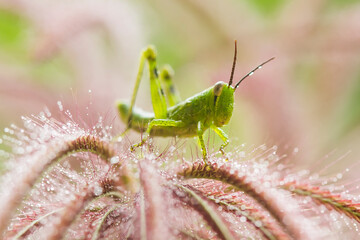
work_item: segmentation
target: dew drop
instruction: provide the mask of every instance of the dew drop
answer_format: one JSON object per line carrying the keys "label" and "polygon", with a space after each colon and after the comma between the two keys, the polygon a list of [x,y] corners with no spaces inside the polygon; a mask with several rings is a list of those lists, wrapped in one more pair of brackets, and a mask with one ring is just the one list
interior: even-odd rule
{"label": "dew drop", "polygon": [[26,152],[31,152],[33,149],[34,148],[30,146],[26,146],[25,150],[26,148]]}
{"label": "dew drop", "polygon": [[25,152],[24,148],[18,147],[19,148],[15,148],[14,151],[16,154],[24,154]]}
{"label": "dew drop", "polygon": [[51,117],[51,113],[49,109],[46,107],[45,106],[44,111],[45,113],[48,118]]}
{"label": "dew drop", "polygon": [[111,158],[110,161],[111,164],[115,164],[119,163],[119,156],[115,156]]}
{"label": "dew drop", "polygon": [[280,164],[277,166],[277,170],[281,171],[286,167],[282,164]]}
{"label": "dew drop", "polygon": [[326,207],[322,205],[321,207],[320,205],[320,213],[325,213],[327,209],[326,208]]}
{"label": "dew drop", "polygon": [[94,195],[97,196],[101,195],[103,191],[103,190],[101,186],[95,186],[94,189]]}
{"label": "dew drop", "polygon": [[293,149],[293,153],[295,154],[298,153],[299,149],[300,148],[296,147]]}
{"label": "dew drop", "polygon": [[63,111],[63,106],[61,101],[57,101],[57,105],[58,105],[60,111]]}
{"label": "dew drop", "polygon": [[262,226],[262,222],[260,221],[255,221],[255,226],[257,227],[261,227]]}
{"label": "dew drop", "polygon": [[240,222],[244,222],[242,223],[246,222],[246,217],[245,216],[241,216],[240,218]]}

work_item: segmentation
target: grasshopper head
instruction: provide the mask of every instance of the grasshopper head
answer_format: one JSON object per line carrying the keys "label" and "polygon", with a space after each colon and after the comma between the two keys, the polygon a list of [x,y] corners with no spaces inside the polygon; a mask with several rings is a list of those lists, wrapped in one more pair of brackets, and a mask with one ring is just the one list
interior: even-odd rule
{"label": "grasshopper head", "polygon": [[231,86],[230,86],[226,83],[220,81],[215,84],[213,88],[214,100],[214,124],[218,127],[220,127],[228,123],[232,115],[234,102],[234,93],[235,89]]}

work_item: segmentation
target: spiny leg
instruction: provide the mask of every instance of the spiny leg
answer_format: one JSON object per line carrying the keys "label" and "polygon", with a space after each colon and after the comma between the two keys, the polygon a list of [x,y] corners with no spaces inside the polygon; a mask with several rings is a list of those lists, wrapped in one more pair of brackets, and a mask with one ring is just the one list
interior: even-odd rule
{"label": "spiny leg", "polygon": [[213,125],[212,124],[211,128],[223,141],[224,142],[221,146],[219,150],[224,156],[225,154],[224,149],[229,143],[228,135],[220,128]]}
{"label": "spiny leg", "polygon": [[145,61],[147,60],[149,65],[149,76],[150,80],[151,96],[155,118],[166,118],[167,114],[167,108],[163,90],[162,90],[158,76],[158,71],[156,65],[156,55],[155,50],[152,46],[148,46],[147,48],[143,50],[141,54],[139,68],[138,73],[136,79],[134,90],[132,96],[130,105],[128,113],[127,128],[131,128],[131,123],[133,111],[133,107],[134,107],[137,94],[140,83],[142,78]]}
{"label": "spiny leg", "polygon": [[140,143],[132,145],[130,148],[131,151],[134,151],[136,147],[139,147],[143,145],[147,140],[150,136],[151,131],[154,126],[163,127],[181,127],[183,126],[183,122],[182,121],[178,121],[166,119],[153,119],[148,125],[148,127],[146,131],[146,135],[142,140]]}
{"label": "spiny leg", "polygon": [[203,124],[199,121],[197,125],[197,131],[198,137],[202,152],[203,158],[204,161],[206,165],[208,165],[207,156],[207,152],[204,141],[203,137],[204,131]]}
{"label": "spiny leg", "polygon": [[164,88],[166,97],[167,97],[168,102],[169,106],[173,106],[180,102],[181,100],[180,96],[173,83],[173,80],[174,72],[170,65],[165,65],[162,69],[160,73],[160,80]]}
{"label": "spiny leg", "polygon": [[151,97],[155,118],[156,119],[166,119],[167,117],[167,106],[164,92],[161,86],[161,84],[159,78],[157,66],[156,61],[156,56],[155,49],[152,47],[148,47],[145,52],[149,65],[149,73],[150,83]]}

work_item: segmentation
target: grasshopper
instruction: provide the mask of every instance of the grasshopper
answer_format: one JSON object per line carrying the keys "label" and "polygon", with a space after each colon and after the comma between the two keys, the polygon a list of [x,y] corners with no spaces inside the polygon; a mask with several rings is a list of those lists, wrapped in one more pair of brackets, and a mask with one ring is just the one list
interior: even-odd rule
{"label": "grasshopper", "polygon": [[[169,136],[188,137],[192,137],[197,136],[202,153],[203,160],[207,165],[207,151],[204,143],[203,134],[209,127],[222,139],[223,143],[219,151],[225,155],[224,149],[229,143],[228,135],[220,128],[228,123],[232,115],[234,103],[234,93],[241,82],[274,58],[269,59],[258,66],[242,78],[233,86],[232,85],[237,55],[237,45],[235,40],[235,50],[230,78],[228,83],[220,81],[213,86],[183,101],[181,101],[178,93],[173,84],[173,72],[170,66],[166,67],[159,72],[157,68],[156,59],[156,52],[154,47],[150,46],[143,50],[141,54],[139,68],[133,93],[130,104],[122,101],[117,101],[117,106],[121,119],[128,125],[123,134],[130,128],[141,133],[146,132],[145,136],[139,143],[135,144],[130,147],[131,151],[134,151],[136,147],[142,146],[150,136],[160,136],[165,137]],[[152,102],[154,113],[145,112],[134,106],[144,67],[146,60],[149,66],[150,89]]]}

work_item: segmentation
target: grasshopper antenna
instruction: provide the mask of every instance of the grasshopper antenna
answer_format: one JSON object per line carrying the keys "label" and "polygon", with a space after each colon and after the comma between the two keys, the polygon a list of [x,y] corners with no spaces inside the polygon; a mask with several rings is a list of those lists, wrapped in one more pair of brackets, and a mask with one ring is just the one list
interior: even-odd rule
{"label": "grasshopper antenna", "polygon": [[274,57],[271,58],[257,66],[257,67],[247,74],[241,79],[240,80],[234,87],[234,89],[236,89],[242,81],[253,74],[254,74],[255,71],[261,68],[262,68],[262,66],[271,61],[276,58]]}
{"label": "grasshopper antenna", "polygon": [[233,77],[235,69],[237,56],[237,42],[235,39],[235,49],[233,62],[231,74],[230,79],[228,85],[229,86],[231,86],[233,81]]}

